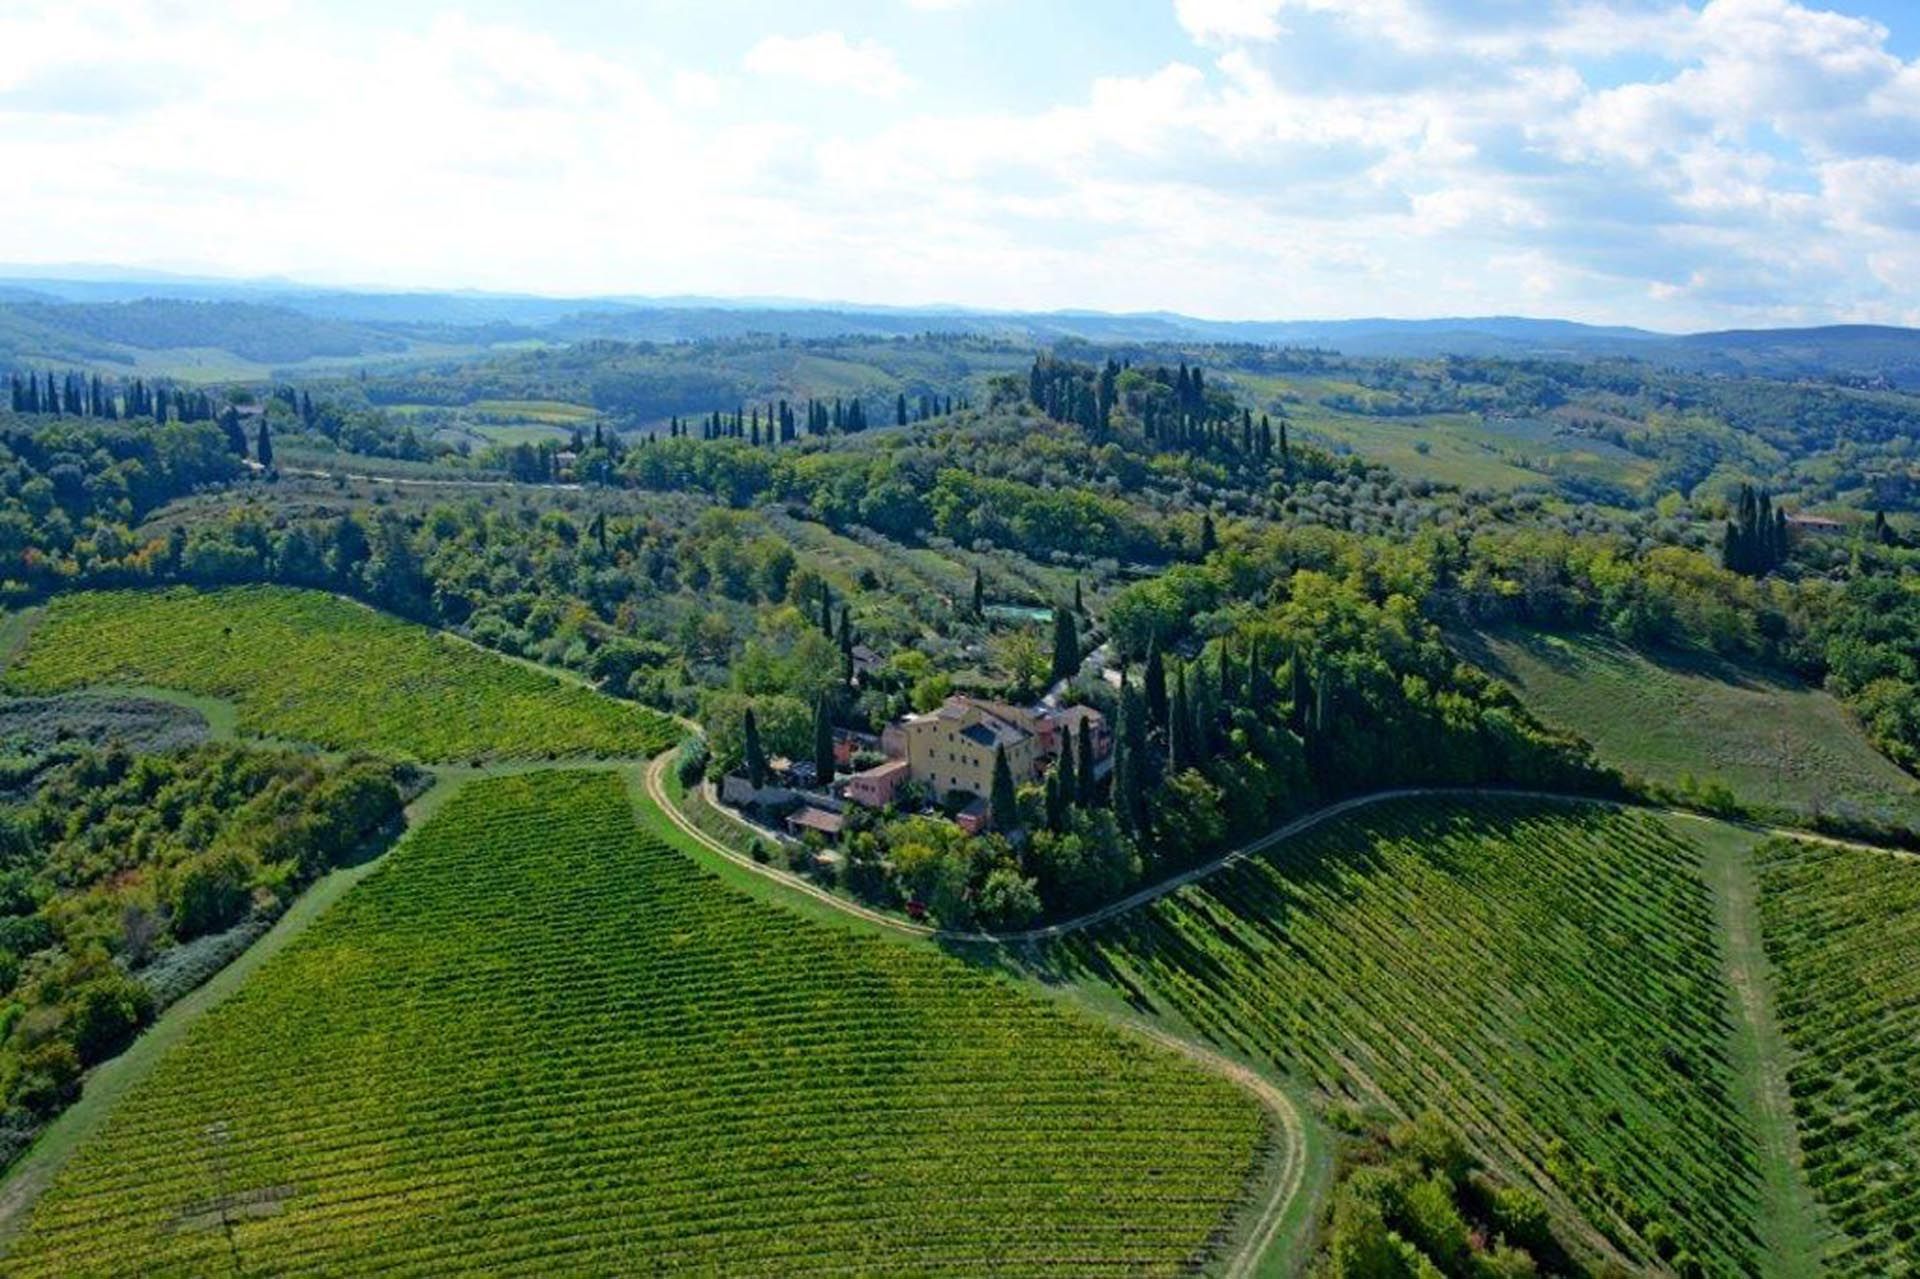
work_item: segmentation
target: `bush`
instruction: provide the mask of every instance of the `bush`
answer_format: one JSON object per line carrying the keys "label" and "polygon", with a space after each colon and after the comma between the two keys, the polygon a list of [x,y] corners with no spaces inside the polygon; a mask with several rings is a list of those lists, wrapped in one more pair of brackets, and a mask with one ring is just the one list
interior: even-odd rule
{"label": "bush", "polygon": [[239,849],[214,849],[185,863],[175,877],[170,901],[175,935],[183,940],[219,931],[239,921],[248,907],[256,864],[251,856]]}
{"label": "bush", "polygon": [[711,751],[707,738],[701,734],[693,734],[684,739],[677,752],[675,766],[677,778],[682,787],[689,789],[696,787],[706,777],[711,757]]}

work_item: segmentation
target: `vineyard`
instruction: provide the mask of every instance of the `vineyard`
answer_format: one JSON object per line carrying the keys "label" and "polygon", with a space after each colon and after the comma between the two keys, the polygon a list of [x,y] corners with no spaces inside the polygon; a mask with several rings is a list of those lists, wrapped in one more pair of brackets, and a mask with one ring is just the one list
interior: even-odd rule
{"label": "vineyard", "polygon": [[1453,1120],[1492,1166],[1535,1186],[1555,1205],[1569,1244],[1596,1253],[1606,1247],[1575,1224],[1582,1216],[1630,1260],[1659,1257],[1719,1274],[1750,1268],[1757,1176],[1750,1132],[1732,1095],[1727,1053],[1729,1022],[1710,898],[1699,874],[1700,854],[1657,817],[1516,800],[1385,804],[1235,865],[1138,911],[1060,944],[1048,959],[1061,975],[1111,985],[1136,1002],[1176,1015],[1216,1042],[1272,1063],[1337,1104],[1382,1104],[1405,1115],[1431,1108]]}
{"label": "vineyard", "polygon": [[1920,1077],[1920,863],[1889,855],[1779,839],[1759,851],[1761,917],[1767,950],[1780,977],[1779,1017],[1797,1060],[1789,1075],[1807,1179],[1837,1229],[1826,1259],[1829,1274],[1890,1277],[1920,1274]]}
{"label": "vineyard", "polygon": [[241,732],[438,762],[472,759],[643,755],[664,748],[676,735],[666,719],[460,642],[324,593],[260,587],[216,591],[118,592],[66,595],[53,601],[5,678],[14,692],[43,693],[96,685],[157,686],[234,701]]}
{"label": "vineyard", "polygon": [[766,908],[729,889],[637,827],[621,779],[612,773],[544,772],[472,782],[377,871],[209,1015],[127,1095],[41,1198],[5,1263],[9,1275],[306,1273],[632,1273],[679,1269],[744,1273],[1171,1273],[1213,1257],[1273,1138],[1262,1111],[1239,1090],[1173,1056],[935,952]]}

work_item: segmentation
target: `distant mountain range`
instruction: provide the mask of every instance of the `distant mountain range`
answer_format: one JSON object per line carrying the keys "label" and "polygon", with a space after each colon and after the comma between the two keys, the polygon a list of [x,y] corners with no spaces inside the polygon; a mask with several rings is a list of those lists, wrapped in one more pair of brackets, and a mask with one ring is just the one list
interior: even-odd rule
{"label": "distant mountain range", "polygon": [[1319,321],[1217,321],[1166,312],[1120,314],[1091,311],[1001,312],[942,306],[892,307],[773,298],[729,299],[689,296],[556,298],[485,292],[396,292],[319,288],[282,280],[231,281],[102,268],[0,268],[0,366],[64,363],[168,369],[187,359],[201,375],[241,377],[306,365],[468,355],[506,344],[594,340],[674,342],[765,334],[801,338],[958,333],[1039,343],[1243,343],[1321,348],[1356,356],[1417,358],[1443,355],[1573,359],[1632,358],[1703,373],[1865,380],[1920,390],[1920,330],[1859,325],[1678,334],[1513,316]]}

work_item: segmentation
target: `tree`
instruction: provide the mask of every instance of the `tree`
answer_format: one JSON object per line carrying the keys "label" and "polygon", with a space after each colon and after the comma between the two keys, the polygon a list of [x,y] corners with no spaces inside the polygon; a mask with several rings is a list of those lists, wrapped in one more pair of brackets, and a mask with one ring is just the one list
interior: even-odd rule
{"label": "tree", "polygon": [[757,719],[752,708],[747,708],[744,720],[745,760],[749,781],[756,790],[765,786],[769,775],[767,760],[762,746]]}
{"label": "tree", "polygon": [[1069,679],[1078,672],[1081,660],[1080,646],[1073,612],[1064,608],[1054,610],[1053,625],[1054,629],[1051,676],[1054,681]]}
{"label": "tree", "polygon": [[828,699],[822,695],[816,703],[813,737],[813,758],[818,784],[824,788],[832,784],[835,774],[834,739]]}
{"label": "tree", "polygon": [[1158,638],[1150,640],[1144,675],[1147,727],[1150,733],[1160,733],[1165,731],[1168,719],[1169,707],[1165,664],[1160,652]]}
{"label": "tree", "polygon": [[1215,526],[1210,513],[1203,512],[1199,542],[1199,555],[1203,560],[1218,549],[1218,541]]}
{"label": "tree", "polygon": [[990,819],[995,830],[1010,831],[1016,827],[1019,819],[1016,793],[1004,746],[996,746],[989,802]]}
{"label": "tree", "polygon": [[984,617],[984,584],[981,570],[976,568],[972,589],[972,613],[976,619]]}
{"label": "tree", "polygon": [[983,923],[992,928],[1010,930],[1025,928],[1039,916],[1042,906],[1034,879],[1023,877],[1015,867],[1002,865],[989,872],[981,887],[977,901],[976,912]]}
{"label": "tree", "polygon": [[256,450],[257,459],[262,467],[271,469],[274,463],[274,455],[269,424],[264,414],[260,421],[257,433]]}
{"label": "tree", "polygon": [[1198,761],[1194,730],[1194,719],[1185,664],[1176,664],[1173,690],[1169,710],[1168,739],[1170,769],[1176,773],[1194,767]]}
{"label": "tree", "polygon": [[[234,455],[243,459],[247,456],[247,442],[236,409],[229,405],[221,414],[220,423],[225,435],[228,448]],[[164,414],[164,408],[157,417]]]}
{"label": "tree", "polygon": [[1006,674],[1015,698],[1026,698],[1038,692],[1045,683],[1049,668],[1049,656],[1036,626],[1017,626],[996,636],[991,643],[997,663]]}
{"label": "tree", "polygon": [[1076,784],[1076,802],[1082,806],[1090,806],[1095,803],[1098,783],[1090,719],[1083,717],[1078,727],[1078,772]]}

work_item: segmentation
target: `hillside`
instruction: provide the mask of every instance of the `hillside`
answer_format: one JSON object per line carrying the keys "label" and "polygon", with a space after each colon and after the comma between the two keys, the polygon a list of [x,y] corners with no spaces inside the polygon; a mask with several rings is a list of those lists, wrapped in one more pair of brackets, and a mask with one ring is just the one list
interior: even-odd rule
{"label": "hillside", "polygon": [[1722,659],[1700,651],[1664,650],[1646,654],[1600,636],[1535,632],[1516,628],[1461,637],[1463,651],[1482,668],[1510,683],[1539,718],[1590,740],[1603,761],[1636,777],[1683,790],[1683,778],[1698,784],[1723,783],[1742,804],[1804,815],[1822,813],[1920,829],[1920,784],[1874,749],[1845,708],[1833,697],[1786,674]]}
{"label": "hillside", "polygon": [[548,773],[474,783],[357,889],[206,1018],[133,1090],[48,1190],[7,1260],[13,1276],[128,1269],[155,1276],[244,1267],[355,1273],[650,1272],[662,1270],[1112,1273],[1175,1274],[1214,1255],[1268,1138],[1260,1110],[1233,1087],[1166,1054],[931,952],[809,921],[736,894],[637,828],[622,781],[612,773]]}
{"label": "hillside", "polygon": [[1060,943],[1044,959],[1050,974],[1118,992],[1134,1004],[1191,1026],[1215,1043],[1271,1065],[1333,1106],[1440,1112],[1496,1168],[1534,1186],[1556,1206],[1563,1241],[1577,1252],[1611,1248],[1640,1262],[1684,1252],[1716,1274],[1751,1269],[1761,1256],[1755,1138],[1730,1059],[1731,1014],[1701,846],[1676,829],[1644,815],[1514,801],[1406,801],[1375,807],[1235,865],[1126,916]]}
{"label": "hillside", "polygon": [[1913,1192],[1920,1179],[1920,999],[1920,861],[1877,852],[1781,840],[1768,843],[1759,853],[1760,904],[1766,948],[1782,980],[1781,1021],[1796,1058],[1789,1080],[1809,1182],[1837,1228],[1824,1256],[1826,1273],[1837,1276],[1910,1276],[1920,1271],[1920,1198]]}
{"label": "hillside", "polygon": [[357,604],[318,592],[258,586],[221,591],[109,592],[63,596],[49,606],[4,678],[11,692],[44,693],[102,685],[154,686],[235,703],[241,733],[437,762],[495,758],[644,755],[671,742],[676,732],[664,718]]}

